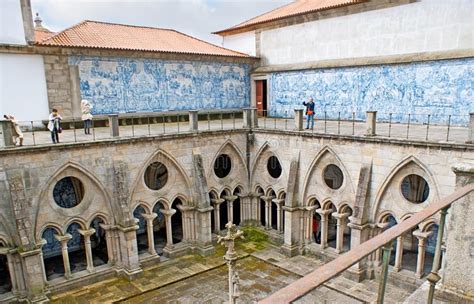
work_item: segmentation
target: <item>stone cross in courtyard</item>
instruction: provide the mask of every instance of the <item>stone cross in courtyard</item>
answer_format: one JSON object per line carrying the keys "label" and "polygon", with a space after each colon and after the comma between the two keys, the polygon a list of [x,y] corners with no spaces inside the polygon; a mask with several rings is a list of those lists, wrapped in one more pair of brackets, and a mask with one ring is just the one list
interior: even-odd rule
{"label": "stone cross in courtyard", "polygon": [[224,257],[227,263],[229,271],[228,277],[229,285],[229,303],[234,304],[236,299],[240,296],[240,285],[238,273],[235,269],[235,265],[238,257],[235,248],[235,239],[240,238],[244,239],[243,232],[237,229],[236,224],[235,226],[230,220],[225,226],[227,229],[227,234],[224,236],[218,236],[218,243],[222,243],[223,245],[227,247],[227,251]]}

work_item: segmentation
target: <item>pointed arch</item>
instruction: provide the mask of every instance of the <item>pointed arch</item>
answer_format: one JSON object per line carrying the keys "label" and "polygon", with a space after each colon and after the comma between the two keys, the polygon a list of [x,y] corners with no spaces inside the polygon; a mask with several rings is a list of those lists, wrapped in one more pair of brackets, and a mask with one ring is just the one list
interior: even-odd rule
{"label": "pointed arch", "polygon": [[432,192],[434,196],[434,202],[440,199],[439,195],[438,186],[435,177],[426,165],[413,155],[410,155],[405,157],[401,160],[391,169],[389,173],[380,186],[377,190],[372,211],[372,218],[375,218],[378,212],[383,196],[390,185],[395,176],[403,169],[411,164],[413,164],[418,167],[428,175],[429,181],[428,181],[430,188],[430,196]]}
{"label": "pointed arch", "polygon": [[[209,170],[208,168],[207,177],[209,181],[212,176],[213,176],[214,170],[214,165],[216,161],[217,158],[228,148],[233,152],[234,152],[238,159],[241,164],[243,165],[244,171],[246,174],[248,171],[247,164],[246,160],[243,155],[244,155],[242,152],[234,142],[229,138],[220,146],[220,147],[214,155],[209,165]],[[248,180],[245,180],[244,183],[248,183]],[[244,175],[247,176],[247,174]]]}
{"label": "pointed arch", "polygon": [[393,217],[398,224],[400,222],[400,218],[399,220],[394,213],[394,212],[387,210],[386,210],[382,212],[378,215],[376,222],[377,224],[381,224],[386,222],[389,217]]}
{"label": "pointed arch", "polygon": [[64,226],[62,231],[63,235],[67,233],[67,228],[68,230],[69,226],[75,223],[77,223],[80,227],[83,230],[87,230],[88,226],[86,225],[86,221],[82,218],[78,217],[74,217],[67,221]]}
{"label": "pointed arch", "polygon": [[338,155],[335,150],[328,145],[324,145],[320,150],[313,159],[310,165],[308,170],[306,171],[303,183],[303,201],[305,201],[305,197],[307,196],[308,186],[310,180],[312,176],[314,170],[317,166],[323,157],[327,154],[329,154],[334,157],[343,173],[344,177],[344,182],[348,187],[351,193],[355,193],[353,182],[353,180],[346,167]]}
{"label": "pointed arch", "polygon": [[86,223],[87,227],[89,228],[94,220],[97,218],[101,219],[102,220],[104,224],[108,225],[110,224],[110,220],[109,222],[107,215],[101,212],[100,212],[93,214]]}
{"label": "pointed arch", "polygon": [[250,181],[252,185],[254,181],[255,171],[258,165],[260,160],[264,154],[267,150],[271,150],[272,154],[273,154],[277,157],[281,164],[281,159],[279,155],[278,156],[278,152],[273,149],[270,148],[272,148],[271,144],[267,141],[265,141],[261,147],[259,149],[256,154],[256,156],[253,162],[252,163],[251,168]]}
{"label": "pointed arch", "polygon": [[165,209],[170,210],[171,208],[172,203],[174,200],[174,199],[170,201],[166,199],[162,198],[160,198],[155,202],[150,210],[151,210],[150,213],[153,211],[158,204],[162,204]]}
{"label": "pointed arch", "polygon": [[46,230],[50,228],[54,230],[57,234],[58,235],[64,235],[63,232],[63,227],[62,227],[56,223],[48,222],[47,222],[39,229],[37,231],[35,240],[39,243],[41,243],[43,235]]}
{"label": "pointed arch", "polygon": [[429,218],[423,222],[419,224],[419,229],[423,232],[428,232],[433,226],[438,225],[438,220],[434,218]]}
{"label": "pointed arch", "polygon": [[[93,199],[99,196],[97,195],[93,195],[89,193],[98,191],[103,197],[103,204],[106,209],[104,213],[108,213],[110,219],[114,222],[117,221],[115,217],[119,214],[118,210],[114,206],[112,202],[111,196],[99,179],[95,174],[77,162],[70,160],[59,166],[46,182],[44,187],[41,190],[36,202],[32,205],[36,206],[34,213],[34,235],[37,235],[40,223],[38,222],[39,216],[41,211],[50,210],[54,203],[50,202],[48,197],[49,191],[59,180],[61,176],[78,176],[82,183],[89,183],[93,187],[85,191],[85,197],[89,196],[89,201],[83,201],[77,206],[83,206],[82,209],[89,210],[84,204],[88,204],[91,205]],[[75,215],[71,215],[72,211],[54,207],[53,211],[59,210],[59,213],[64,213],[63,217],[68,218]],[[46,207],[49,209],[44,209]],[[70,209],[75,209],[76,207]]]}

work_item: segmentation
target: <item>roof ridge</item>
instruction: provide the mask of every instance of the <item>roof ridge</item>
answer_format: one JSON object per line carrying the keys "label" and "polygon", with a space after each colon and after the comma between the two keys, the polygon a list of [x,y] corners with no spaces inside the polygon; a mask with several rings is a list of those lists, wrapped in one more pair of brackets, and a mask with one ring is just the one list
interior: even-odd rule
{"label": "roof ridge", "polygon": [[105,24],[116,25],[130,27],[141,28],[145,28],[161,30],[174,31],[174,29],[168,28],[157,27],[147,26],[136,25],[120,23],[112,22],[101,21],[91,20],[86,19],[84,22],[98,23]]}
{"label": "roof ridge", "polygon": [[58,32],[56,32],[51,36],[48,38],[36,43],[44,43],[66,32],[67,31],[72,29],[85,23],[88,20],[83,20],[66,28]]}

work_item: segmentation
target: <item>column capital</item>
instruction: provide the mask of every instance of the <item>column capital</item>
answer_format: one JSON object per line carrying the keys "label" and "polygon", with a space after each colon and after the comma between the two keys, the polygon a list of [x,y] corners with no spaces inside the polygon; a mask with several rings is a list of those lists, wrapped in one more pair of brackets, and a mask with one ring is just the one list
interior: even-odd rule
{"label": "column capital", "polygon": [[266,202],[271,203],[274,198],[275,197],[270,196],[266,196],[264,195],[259,197],[264,200]]}
{"label": "column capital", "polygon": [[386,223],[378,223],[376,224],[377,228],[379,228],[383,230],[384,229],[387,227],[388,227],[389,223],[388,222]]}
{"label": "column capital", "polygon": [[316,210],[317,213],[321,215],[322,218],[327,218],[327,216],[332,212],[331,208],[330,210],[324,210],[320,208]]}
{"label": "column capital", "polygon": [[66,242],[72,239],[72,235],[68,233],[65,233],[67,234],[60,236],[62,235],[54,235],[55,239],[60,242],[62,242],[60,243]]}
{"label": "column capital", "polygon": [[180,204],[176,206],[180,211],[185,212],[192,211],[196,209],[197,208],[193,206],[183,205]]}
{"label": "column capital", "polygon": [[157,213],[152,213],[150,214],[142,214],[142,217],[146,220],[153,220],[157,217]]}
{"label": "column capital", "polygon": [[338,220],[342,220],[348,217],[349,217],[350,214],[348,213],[343,213],[333,212],[331,215]]}
{"label": "column capital", "polygon": [[171,216],[175,214],[176,212],[176,210],[174,209],[160,209],[160,212],[166,216]]}
{"label": "column capital", "polygon": [[230,195],[228,196],[224,196],[223,198],[228,201],[231,202],[236,201],[234,200],[238,199],[238,196],[234,195]]}
{"label": "column capital", "polygon": [[225,199],[219,198],[217,199],[212,199],[210,200],[212,204],[213,203],[215,205],[219,205],[224,202],[225,202]]}
{"label": "column capital", "polygon": [[81,235],[85,237],[89,237],[95,233],[96,231],[96,230],[92,228],[88,230],[86,230],[78,229],[78,231]]}
{"label": "column capital", "polygon": [[432,233],[432,231],[425,232],[419,231],[421,230],[417,230],[412,233],[415,237],[417,237],[419,241],[425,241]]}
{"label": "column capital", "polygon": [[271,201],[273,202],[280,206],[283,204],[284,204],[285,200],[286,199],[276,199],[276,198]]}

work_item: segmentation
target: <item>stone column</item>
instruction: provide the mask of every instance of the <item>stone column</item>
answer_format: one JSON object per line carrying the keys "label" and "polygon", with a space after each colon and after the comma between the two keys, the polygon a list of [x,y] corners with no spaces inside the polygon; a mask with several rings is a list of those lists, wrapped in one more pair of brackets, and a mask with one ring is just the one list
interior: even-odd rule
{"label": "stone column", "polygon": [[189,113],[189,131],[193,132],[197,132],[198,130],[198,110],[190,110]]}
{"label": "stone column", "polygon": [[68,247],[67,245],[68,241],[72,239],[72,235],[67,233],[63,236],[55,235],[54,236],[61,244],[61,248],[65,273],[65,278],[67,279],[71,278],[71,272],[69,258],[68,251]]}
{"label": "stone column", "polygon": [[96,231],[95,229],[91,229],[87,230],[78,229],[78,231],[84,238],[85,249],[87,266],[87,271],[92,273],[94,269],[91,242],[90,238]]}
{"label": "stone column", "polygon": [[283,207],[285,219],[284,236],[284,243],[281,249],[283,253],[287,256],[291,257],[299,254],[300,250],[300,245],[299,243],[302,237],[301,234],[300,219],[303,211],[298,207],[291,207],[285,205]]}
{"label": "stone column", "polygon": [[104,224],[100,224],[100,227],[105,230],[106,241],[108,260],[108,264],[111,265],[115,264],[116,260],[116,258],[114,254],[113,245],[113,234],[112,236],[113,230],[113,226]]}
{"label": "stone column", "polygon": [[[25,290],[29,303],[46,303],[49,301],[45,294],[45,286],[46,282],[45,280],[44,263],[42,257],[42,249],[35,249],[35,250],[20,252],[16,269],[17,269],[15,277],[18,277],[18,284],[17,286],[23,295]],[[21,270],[22,280],[18,275],[18,270]],[[11,271],[15,271],[12,268]]]}
{"label": "stone column", "polygon": [[331,214],[333,215],[332,216],[336,218],[337,222],[336,244],[336,252],[340,254],[343,250],[343,246],[344,232],[346,225],[346,220],[349,215],[349,213],[339,213],[335,212]]}
{"label": "stone column", "polygon": [[118,114],[109,114],[108,117],[110,132],[110,136],[113,137],[118,137],[119,135],[119,123]]}
{"label": "stone column", "polygon": [[265,229],[271,229],[271,205],[273,198],[274,197],[266,196],[261,196],[261,197],[265,202]]}
{"label": "stone column", "polygon": [[137,243],[136,232],[139,228],[137,224],[127,227],[123,227],[120,225],[117,226],[118,229],[116,233],[119,246],[118,250],[120,251],[119,258],[120,256],[120,263],[123,268],[121,270],[119,274],[130,280],[142,274],[142,270],[140,267]]}
{"label": "stone column", "polygon": [[213,254],[216,251],[212,243],[212,235],[211,230],[212,232],[211,221],[211,213],[214,209],[210,206],[208,207],[198,208],[196,213],[197,217],[196,234],[197,247],[201,255],[206,256]]}
{"label": "stone column", "polygon": [[[371,225],[364,221],[360,218],[352,216],[350,216],[347,225],[351,230],[351,249],[361,244],[370,239],[370,235],[372,231]],[[361,282],[368,277],[371,277],[370,270],[369,270],[372,258],[375,256],[375,252],[367,258],[363,259],[356,263],[351,267],[347,273],[347,277],[357,282]]]}
{"label": "stone column", "polygon": [[305,109],[294,109],[295,113],[295,127],[297,131],[301,131],[303,130],[304,110]]}
{"label": "stone column", "polygon": [[257,109],[255,108],[244,108],[243,111],[243,128],[258,128],[258,124]]}
{"label": "stone column", "polygon": [[331,210],[329,210],[317,209],[316,212],[320,214],[321,218],[320,226],[321,232],[321,244],[320,244],[322,248],[326,248],[328,246],[327,242],[328,232],[328,216],[331,212]]}
{"label": "stone column", "polygon": [[163,215],[164,214],[166,222],[166,230],[167,242],[165,247],[168,251],[169,250],[173,249],[172,230],[171,216],[175,214],[177,210],[173,209],[169,209],[171,210],[165,209],[160,209],[160,211]]}
{"label": "stone column", "polygon": [[217,235],[220,231],[220,205],[226,200],[222,199],[211,199],[211,201],[214,205],[214,214],[215,224],[214,231]]}
{"label": "stone column", "polygon": [[397,272],[401,270],[402,261],[404,245],[404,237],[405,236],[401,235],[397,238],[396,250],[395,255],[395,261],[393,269],[393,271]]}
{"label": "stone column", "polygon": [[277,231],[281,233],[283,232],[282,221],[283,223],[283,212],[282,205],[284,205],[285,200],[283,199],[275,199],[271,200],[277,205]]}
{"label": "stone column", "polygon": [[313,227],[312,226],[314,213],[317,208],[316,204],[312,206],[309,206],[305,207],[307,214],[306,213],[307,222],[305,226],[305,234],[304,239],[306,244],[313,243],[314,243],[317,241],[315,240],[313,241]]}
{"label": "stone column", "polygon": [[469,134],[467,143],[474,143],[474,112],[472,112],[468,115],[470,115],[469,128]]}
{"label": "stone column", "polygon": [[147,225],[147,229],[148,249],[148,253],[151,255],[157,255],[154,242],[154,231],[153,222],[157,215],[156,213],[152,213],[150,214],[142,214],[142,216],[146,221]]}
{"label": "stone column", "polygon": [[377,111],[367,111],[366,114],[367,118],[366,119],[366,136],[375,136],[376,134],[376,117]]}
{"label": "stone column", "polygon": [[413,234],[418,240],[418,252],[417,259],[416,274],[415,274],[417,278],[421,278],[424,274],[425,251],[426,249],[426,241],[428,237],[432,232],[431,231],[427,232],[421,232],[420,230],[416,230]]}
{"label": "stone column", "polygon": [[13,125],[10,121],[6,120],[0,120],[0,146],[9,147],[15,146],[15,142],[13,140],[13,133],[14,135]]}
{"label": "stone column", "polygon": [[239,196],[231,195],[230,196],[226,196],[222,197],[227,201],[227,209],[228,217],[229,221],[230,221],[235,224],[233,218],[233,203],[238,197]]}

